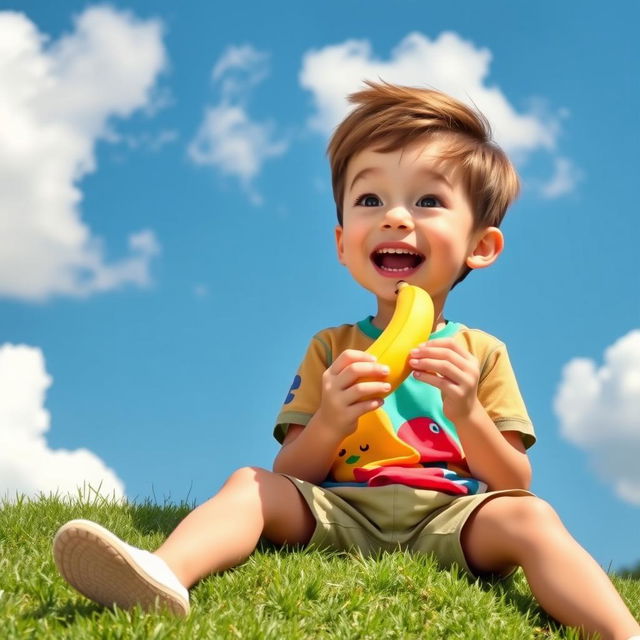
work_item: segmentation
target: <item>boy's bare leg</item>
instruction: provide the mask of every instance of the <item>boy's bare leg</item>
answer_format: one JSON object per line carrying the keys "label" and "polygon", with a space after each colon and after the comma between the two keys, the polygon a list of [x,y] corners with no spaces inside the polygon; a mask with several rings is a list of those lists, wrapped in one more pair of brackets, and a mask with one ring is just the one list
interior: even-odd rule
{"label": "boy's bare leg", "polygon": [[570,535],[553,509],[544,501],[532,496],[499,496],[482,504],[467,522],[462,534],[462,543],[466,558],[471,568],[478,572],[501,572],[515,565],[522,566],[532,592],[544,610],[562,624],[581,628],[587,638],[599,633],[601,640],[625,640],[640,632],[640,626],[634,619],[606,574],[595,561]]}
{"label": "boy's bare leg", "polygon": [[314,531],[316,523],[304,499],[292,483],[285,477],[263,469],[247,467],[234,472],[216,495],[190,513],[177,527],[155,553],[167,563],[184,586],[188,588],[204,576],[239,564],[253,552],[261,535],[278,544],[303,544],[309,541]]}

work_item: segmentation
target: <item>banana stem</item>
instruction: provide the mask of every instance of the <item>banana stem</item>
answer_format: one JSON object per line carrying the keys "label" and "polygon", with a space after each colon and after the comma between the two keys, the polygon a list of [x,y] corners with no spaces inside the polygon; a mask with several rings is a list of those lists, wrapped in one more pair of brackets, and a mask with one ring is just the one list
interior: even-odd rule
{"label": "banana stem", "polygon": [[400,280],[402,281],[398,281],[396,290],[395,291],[396,294],[398,294],[401,289],[409,285],[408,284],[408,283],[404,281]]}

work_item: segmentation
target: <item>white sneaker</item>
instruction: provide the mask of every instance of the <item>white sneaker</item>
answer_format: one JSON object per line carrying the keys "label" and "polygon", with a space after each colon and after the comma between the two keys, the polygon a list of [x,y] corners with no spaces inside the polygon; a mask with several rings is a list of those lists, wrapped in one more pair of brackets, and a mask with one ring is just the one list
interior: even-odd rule
{"label": "white sneaker", "polygon": [[105,606],[116,605],[128,610],[138,604],[146,611],[164,608],[179,616],[186,616],[190,610],[188,591],[161,558],[147,551],[128,545],[102,526],[87,520],[71,520],[58,530],[53,543],[54,560],[61,574],[74,588],[87,597]]}

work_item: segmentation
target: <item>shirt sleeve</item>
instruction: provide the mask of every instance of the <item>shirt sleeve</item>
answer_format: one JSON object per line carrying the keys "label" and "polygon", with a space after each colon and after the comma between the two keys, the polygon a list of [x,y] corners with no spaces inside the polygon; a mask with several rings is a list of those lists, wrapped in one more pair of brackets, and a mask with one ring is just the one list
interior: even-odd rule
{"label": "shirt sleeve", "polygon": [[506,347],[502,342],[489,354],[482,368],[478,388],[478,398],[490,417],[500,431],[515,431],[520,433],[525,447],[529,448],[535,443],[536,437],[533,426],[526,409],[507,351]]}
{"label": "shirt sleeve", "polygon": [[316,334],[310,342],[303,360],[296,374],[276,420],[273,436],[282,444],[290,424],[299,424],[305,426],[317,410],[320,404],[322,375],[331,362],[331,348],[328,342],[321,334]]}

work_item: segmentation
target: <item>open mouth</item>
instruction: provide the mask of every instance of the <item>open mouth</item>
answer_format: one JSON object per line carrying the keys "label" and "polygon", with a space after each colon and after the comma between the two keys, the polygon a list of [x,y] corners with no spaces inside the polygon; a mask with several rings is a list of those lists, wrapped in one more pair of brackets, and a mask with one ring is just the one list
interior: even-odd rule
{"label": "open mouth", "polygon": [[413,249],[392,247],[383,247],[375,250],[371,255],[371,260],[380,272],[389,275],[406,275],[416,270],[425,261],[425,256]]}

